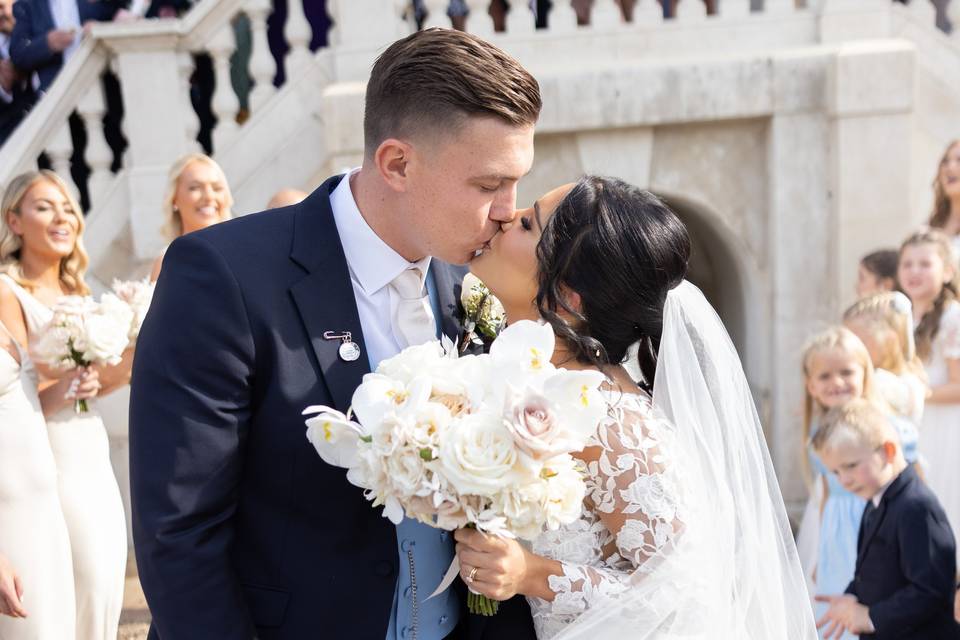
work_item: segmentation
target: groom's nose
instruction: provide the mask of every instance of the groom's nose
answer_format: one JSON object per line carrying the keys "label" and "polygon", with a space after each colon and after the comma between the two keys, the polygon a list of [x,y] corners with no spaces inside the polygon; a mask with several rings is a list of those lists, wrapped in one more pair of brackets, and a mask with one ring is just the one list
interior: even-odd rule
{"label": "groom's nose", "polygon": [[494,221],[502,225],[512,223],[516,216],[516,198],[517,190],[516,183],[506,187],[499,192],[490,207],[489,218]]}

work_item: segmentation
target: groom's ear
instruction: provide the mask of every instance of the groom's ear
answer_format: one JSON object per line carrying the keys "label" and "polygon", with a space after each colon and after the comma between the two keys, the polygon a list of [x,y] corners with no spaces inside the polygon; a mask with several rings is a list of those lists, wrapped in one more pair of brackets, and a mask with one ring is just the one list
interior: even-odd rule
{"label": "groom's ear", "polygon": [[379,145],[374,155],[374,162],[381,177],[390,188],[397,192],[406,192],[408,187],[408,167],[413,154],[412,146],[394,138],[388,138]]}

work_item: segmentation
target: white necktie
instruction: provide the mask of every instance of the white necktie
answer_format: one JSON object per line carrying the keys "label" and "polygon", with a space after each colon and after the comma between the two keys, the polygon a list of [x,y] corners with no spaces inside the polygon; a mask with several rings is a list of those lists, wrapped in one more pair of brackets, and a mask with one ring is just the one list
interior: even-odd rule
{"label": "white necktie", "polygon": [[393,320],[394,334],[402,349],[408,346],[422,344],[436,339],[436,330],[435,321],[430,301],[424,286],[423,278],[419,269],[412,267],[405,270],[390,282],[389,286],[397,300]]}

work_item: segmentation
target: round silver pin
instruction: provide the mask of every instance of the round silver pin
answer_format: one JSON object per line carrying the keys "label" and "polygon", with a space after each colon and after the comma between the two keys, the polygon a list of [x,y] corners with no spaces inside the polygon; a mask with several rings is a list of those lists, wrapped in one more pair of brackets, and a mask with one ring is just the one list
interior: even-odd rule
{"label": "round silver pin", "polygon": [[356,342],[350,342],[343,342],[340,346],[338,352],[341,359],[348,362],[352,362],[358,360],[362,352]]}

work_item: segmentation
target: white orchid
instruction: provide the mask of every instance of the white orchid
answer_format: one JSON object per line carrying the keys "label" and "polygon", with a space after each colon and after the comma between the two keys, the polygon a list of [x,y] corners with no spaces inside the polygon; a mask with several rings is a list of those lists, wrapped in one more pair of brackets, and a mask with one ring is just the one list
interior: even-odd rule
{"label": "white orchid", "polygon": [[321,458],[328,464],[339,467],[349,468],[354,464],[357,458],[357,446],[361,438],[368,437],[362,426],[351,420],[345,414],[325,406],[315,405],[306,408],[301,414],[313,416],[306,420],[307,430],[307,438],[314,446]]}

